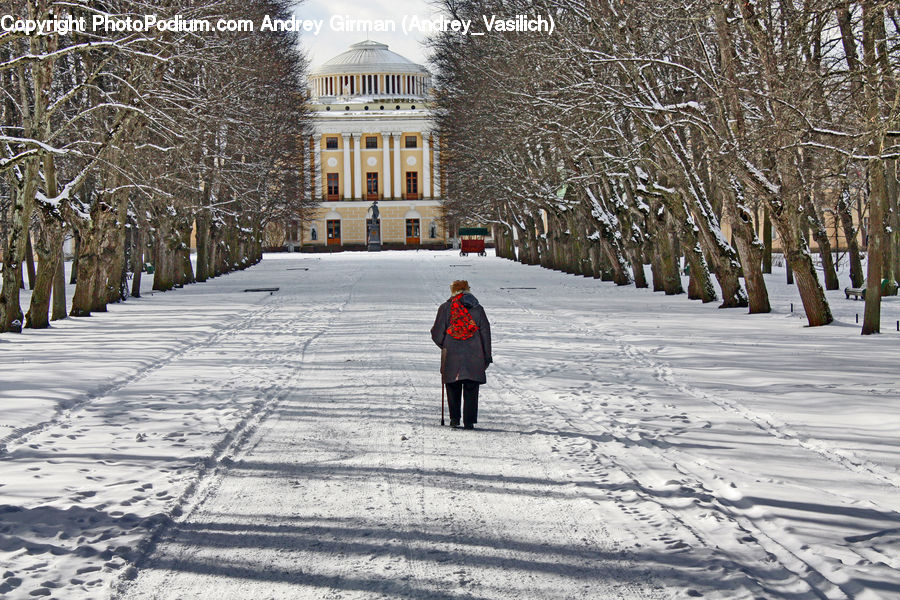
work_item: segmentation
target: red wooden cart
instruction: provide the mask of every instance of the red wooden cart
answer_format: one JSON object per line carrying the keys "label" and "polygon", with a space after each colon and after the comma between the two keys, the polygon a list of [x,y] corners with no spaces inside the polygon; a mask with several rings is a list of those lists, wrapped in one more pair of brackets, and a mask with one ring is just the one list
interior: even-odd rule
{"label": "red wooden cart", "polygon": [[459,234],[461,241],[460,252],[460,256],[466,256],[470,253],[475,253],[481,256],[486,256],[485,245],[485,238],[489,233],[487,228],[479,227],[464,227],[459,229]]}

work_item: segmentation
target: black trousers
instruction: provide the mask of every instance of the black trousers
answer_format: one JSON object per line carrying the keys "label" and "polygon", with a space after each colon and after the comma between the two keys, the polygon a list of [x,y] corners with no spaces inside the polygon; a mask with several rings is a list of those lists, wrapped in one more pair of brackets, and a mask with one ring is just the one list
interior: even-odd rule
{"label": "black trousers", "polygon": [[462,380],[446,384],[448,400],[448,405],[451,421],[460,422],[461,404],[464,397],[465,401],[462,418],[464,424],[472,424],[477,423],[479,382],[467,380]]}

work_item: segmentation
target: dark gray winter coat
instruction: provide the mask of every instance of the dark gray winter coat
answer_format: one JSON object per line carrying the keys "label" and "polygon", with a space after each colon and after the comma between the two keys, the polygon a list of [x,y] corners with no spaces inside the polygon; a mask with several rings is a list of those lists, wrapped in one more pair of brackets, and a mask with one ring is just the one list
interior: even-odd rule
{"label": "dark gray winter coat", "polygon": [[491,338],[490,325],[483,308],[471,293],[465,292],[461,301],[478,327],[478,331],[469,339],[459,340],[446,333],[450,319],[450,303],[452,299],[445,302],[439,307],[435,321],[431,331],[432,338],[436,345],[442,349],[441,370],[443,384],[463,380],[469,380],[481,383],[486,383],[486,368],[492,361]]}

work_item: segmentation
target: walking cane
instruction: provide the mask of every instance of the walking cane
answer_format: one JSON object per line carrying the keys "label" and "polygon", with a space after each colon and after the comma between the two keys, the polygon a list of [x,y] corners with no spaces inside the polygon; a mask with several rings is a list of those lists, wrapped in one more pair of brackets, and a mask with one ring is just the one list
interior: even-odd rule
{"label": "walking cane", "polygon": [[445,395],[445,387],[442,381],[442,407],[441,422],[441,426],[445,425],[444,413]]}

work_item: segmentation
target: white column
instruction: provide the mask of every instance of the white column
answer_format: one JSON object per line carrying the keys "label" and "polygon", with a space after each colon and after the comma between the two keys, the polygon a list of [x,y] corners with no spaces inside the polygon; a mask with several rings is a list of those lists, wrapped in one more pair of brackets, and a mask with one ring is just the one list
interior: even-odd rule
{"label": "white column", "polygon": [[387,198],[391,196],[391,169],[389,149],[390,140],[389,135],[390,134],[382,133],[383,157],[383,166],[382,170],[383,174],[383,180],[381,184],[382,193],[384,198]]}
{"label": "white column", "polygon": [[400,133],[392,133],[391,136],[393,140],[394,152],[394,199],[400,200],[402,196],[401,187],[401,165],[400,142]]}
{"label": "white column", "polygon": [[349,144],[350,138],[349,134],[342,134],[343,150],[343,199],[351,199],[351,192],[350,149]]}
{"label": "white column", "polygon": [[317,136],[313,136],[314,150],[314,198],[317,202],[322,200],[322,178],[323,180],[321,162],[321,145],[322,135]]}
{"label": "white column", "polygon": [[354,183],[355,187],[354,192],[354,198],[364,199],[365,197],[362,187],[361,158],[360,140],[361,140],[360,134],[353,134],[354,150]]}
{"label": "white column", "polygon": [[433,154],[434,170],[433,180],[434,194],[434,198],[441,198],[440,164],[440,157],[439,138],[437,134],[433,134],[434,142]]}
{"label": "white column", "polygon": [[429,143],[429,132],[423,132],[422,135],[423,142],[422,157],[422,174],[423,194],[423,198],[431,198],[430,179]]}

